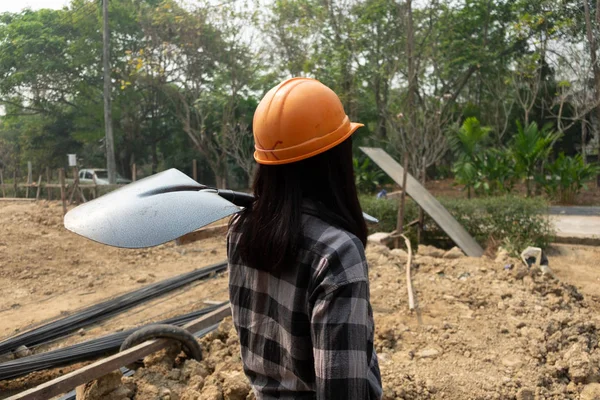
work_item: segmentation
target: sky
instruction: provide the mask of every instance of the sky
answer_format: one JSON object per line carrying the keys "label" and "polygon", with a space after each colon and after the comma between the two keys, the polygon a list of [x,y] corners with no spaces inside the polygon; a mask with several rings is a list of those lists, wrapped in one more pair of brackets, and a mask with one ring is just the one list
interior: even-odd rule
{"label": "sky", "polygon": [[17,12],[22,10],[26,8],[37,9],[44,8],[59,9],[68,4],[69,4],[69,0],[0,0],[0,13],[5,12]]}

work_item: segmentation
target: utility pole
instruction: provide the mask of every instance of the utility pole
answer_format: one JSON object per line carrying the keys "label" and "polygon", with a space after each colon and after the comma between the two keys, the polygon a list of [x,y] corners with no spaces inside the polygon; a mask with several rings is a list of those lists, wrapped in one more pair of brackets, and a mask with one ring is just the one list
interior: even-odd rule
{"label": "utility pole", "polygon": [[104,109],[105,131],[105,139],[107,159],[107,165],[109,184],[116,184],[116,167],[114,141],[112,126],[111,101],[111,81],[110,58],[110,52],[109,43],[110,37],[108,15],[108,0],[103,0],[103,58],[104,80]]}

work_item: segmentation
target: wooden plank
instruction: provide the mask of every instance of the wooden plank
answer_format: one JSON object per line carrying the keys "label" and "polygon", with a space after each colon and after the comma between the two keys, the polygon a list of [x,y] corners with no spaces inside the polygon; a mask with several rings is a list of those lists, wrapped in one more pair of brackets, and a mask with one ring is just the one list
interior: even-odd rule
{"label": "wooden plank", "polygon": [[[41,400],[50,398],[72,390],[78,386],[105,375],[110,372],[155,352],[165,347],[169,341],[160,339],[147,341],[132,348],[96,362],[70,373],[8,398],[7,400]],[[184,325],[184,328],[191,332],[195,332],[209,327],[219,322],[226,317],[230,315],[231,311],[229,302],[214,311]]]}
{"label": "wooden plank", "polygon": [[211,227],[208,227],[192,232],[182,236],[176,240],[176,245],[183,245],[187,244],[222,234],[226,234],[228,229],[228,224],[224,224],[215,226]]}
{"label": "wooden plank", "polygon": [[[465,253],[467,255],[473,257],[481,257],[483,254],[483,249],[443,206],[412,176],[408,173],[407,178],[406,191],[408,195],[415,200],[420,207],[424,209],[432,218]],[[396,183],[401,184],[404,172],[402,166],[397,163],[392,157],[383,150],[379,148],[375,148],[361,147],[360,149],[391,177]]]}
{"label": "wooden plank", "polygon": [[31,198],[6,198],[2,197],[4,198],[0,198],[0,201],[35,201],[35,199]]}

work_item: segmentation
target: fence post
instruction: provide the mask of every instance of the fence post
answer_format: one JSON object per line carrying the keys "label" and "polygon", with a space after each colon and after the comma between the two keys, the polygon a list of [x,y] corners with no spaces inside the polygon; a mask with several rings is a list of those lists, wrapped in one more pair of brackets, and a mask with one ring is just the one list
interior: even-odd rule
{"label": "fence post", "polygon": [[4,183],[3,176],[3,171],[4,170],[0,169],[0,185],[2,190],[2,194],[5,199],[6,196]]}
{"label": "fence post", "polygon": [[51,184],[50,170],[49,167],[46,167],[46,179],[47,183],[46,185],[47,197],[50,202],[51,199],[51,189],[49,185]]}
{"label": "fence post", "polygon": [[18,197],[18,193],[17,176],[17,169],[15,168],[13,175],[13,179],[14,191],[15,195],[13,196],[16,198]]}
{"label": "fence post", "polygon": [[60,168],[59,171],[59,178],[61,190],[61,197],[63,209],[63,216],[66,214],[67,210],[66,204],[65,187],[65,172],[64,168]]}
{"label": "fence post", "polygon": [[28,171],[27,180],[26,193],[26,197],[27,199],[29,195],[29,191],[31,184],[32,186],[32,165],[31,161],[28,161],[27,164]]}
{"label": "fence post", "polygon": [[42,174],[40,174],[39,177],[37,184],[36,201],[40,200],[39,199],[41,190]]}
{"label": "fence post", "polygon": [[132,168],[132,181],[135,182],[137,178],[137,168],[136,163],[133,163]]}
{"label": "fence post", "polygon": [[197,183],[198,181],[198,175],[197,164],[197,160],[195,159],[193,159],[193,170],[192,172],[193,178]]}
{"label": "fence post", "polygon": [[93,191],[93,195],[94,199],[98,197],[97,186],[98,186],[96,178],[96,174],[94,173],[93,172],[92,177],[94,186]]}

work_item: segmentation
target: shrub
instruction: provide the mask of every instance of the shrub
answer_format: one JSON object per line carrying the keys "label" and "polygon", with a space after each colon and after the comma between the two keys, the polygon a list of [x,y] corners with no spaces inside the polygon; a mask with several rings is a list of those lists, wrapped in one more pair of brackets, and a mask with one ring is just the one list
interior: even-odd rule
{"label": "shrub", "polygon": [[[483,246],[487,245],[490,240],[502,244],[510,253],[517,254],[528,246],[547,247],[554,235],[547,211],[548,206],[546,202],[538,198],[525,198],[510,196],[482,198],[468,200],[443,198],[439,200],[466,230]],[[379,219],[381,223],[374,228],[379,231],[392,232],[395,228],[399,201],[393,200],[377,199],[373,196],[361,196],[361,204],[365,212]],[[454,244],[448,237],[427,215],[425,221],[425,242],[442,247],[449,247]],[[405,214],[405,224],[417,218],[419,209],[415,203],[407,200]]]}
{"label": "shrub", "polygon": [[518,174],[525,179],[528,197],[532,195],[530,178],[534,176],[536,169],[542,161],[548,158],[552,150],[553,144],[561,138],[561,133],[553,132],[548,124],[540,129],[535,121],[526,126],[524,126],[517,120],[517,133],[513,139],[511,146],[511,150],[515,161],[515,167]]}
{"label": "shrub", "polygon": [[376,166],[371,164],[369,157],[364,157],[362,160],[358,158],[353,158],[353,163],[355,178],[355,183],[359,192],[364,193],[371,193],[375,191],[379,185],[385,182],[386,176],[382,170]]}
{"label": "shrub", "polygon": [[480,155],[483,151],[483,146],[488,137],[490,128],[481,126],[480,122],[474,117],[466,119],[460,128],[457,129],[449,138],[450,145],[457,159],[452,168],[457,183],[465,185],[469,199],[471,196],[471,188],[477,189],[481,182],[480,173],[482,160]]}
{"label": "shrub", "polygon": [[537,177],[545,191],[551,199],[559,201],[564,204],[571,204],[575,201],[575,196],[585,187],[584,183],[597,175],[600,171],[600,167],[598,166],[585,163],[581,155],[577,155],[573,157],[568,157],[561,153],[557,159],[552,163],[546,166],[546,171],[549,176],[544,175]]}

